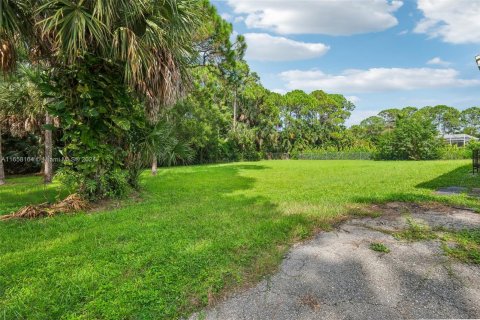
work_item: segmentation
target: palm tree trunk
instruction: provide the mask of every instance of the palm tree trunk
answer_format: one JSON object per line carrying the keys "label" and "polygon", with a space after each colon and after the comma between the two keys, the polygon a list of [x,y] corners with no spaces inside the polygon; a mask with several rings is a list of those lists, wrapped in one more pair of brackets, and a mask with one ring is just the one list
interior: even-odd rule
{"label": "palm tree trunk", "polygon": [[[45,148],[39,148],[38,151],[38,158],[41,159],[40,171],[36,174],[39,176],[44,176],[45,162]],[[44,140],[45,136],[40,134],[38,138],[38,142],[39,146],[44,146]]]}
{"label": "palm tree trunk", "polygon": [[[44,182],[47,183],[51,183],[53,178],[53,163],[52,165],[53,149],[52,132],[49,128],[45,129],[45,150],[44,173]],[[48,126],[52,125],[52,118],[47,112],[46,116],[45,123]]]}
{"label": "palm tree trunk", "polygon": [[4,185],[5,183],[5,176],[3,159],[2,146],[2,140],[1,123],[0,126],[0,185]]}
{"label": "palm tree trunk", "polygon": [[235,88],[234,93],[233,110],[233,131],[237,130],[236,129],[236,125],[237,111],[237,91]]}
{"label": "palm tree trunk", "polygon": [[152,171],[152,176],[156,176],[157,175],[157,171],[158,163],[157,158],[158,157],[154,156],[153,155],[152,166],[151,173]]}

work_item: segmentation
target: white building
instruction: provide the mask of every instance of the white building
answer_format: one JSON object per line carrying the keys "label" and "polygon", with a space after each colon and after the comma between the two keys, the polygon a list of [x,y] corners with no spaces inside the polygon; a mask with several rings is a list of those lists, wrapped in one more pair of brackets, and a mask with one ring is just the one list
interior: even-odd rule
{"label": "white building", "polygon": [[471,136],[467,134],[447,134],[442,136],[443,139],[451,145],[464,146],[470,141],[473,140],[479,140],[478,138]]}

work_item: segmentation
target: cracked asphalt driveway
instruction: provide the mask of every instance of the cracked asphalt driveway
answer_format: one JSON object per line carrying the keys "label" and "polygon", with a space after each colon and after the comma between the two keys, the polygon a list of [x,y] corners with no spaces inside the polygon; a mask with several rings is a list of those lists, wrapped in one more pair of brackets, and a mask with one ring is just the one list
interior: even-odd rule
{"label": "cracked asphalt driveway", "polygon": [[[341,225],[334,231],[320,233],[310,241],[294,246],[286,256],[277,273],[244,292],[234,294],[213,308],[193,315],[191,319],[343,319],[461,318],[480,318],[480,266],[462,263],[445,255],[438,240],[411,242],[399,241],[386,231],[398,231],[406,228],[406,213],[416,221],[427,223],[432,227],[442,227],[451,229],[480,228],[480,215],[466,210],[447,208],[428,208],[412,205],[392,203],[383,207],[384,214],[379,218],[354,219]],[[372,242],[381,242],[391,249],[389,254],[373,251],[369,247]]]}

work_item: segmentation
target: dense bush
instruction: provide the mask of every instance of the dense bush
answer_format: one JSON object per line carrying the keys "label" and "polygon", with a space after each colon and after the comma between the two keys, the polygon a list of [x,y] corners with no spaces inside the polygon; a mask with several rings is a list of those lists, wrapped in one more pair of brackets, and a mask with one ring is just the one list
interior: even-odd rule
{"label": "dense bush", "polygon": [[[128,164],[126,160],[139,142],[137,134],[145,126],[146,120],[142,107],[135,99],[124,83],[117,66],[101,59],[90,57],[84,57],[82,65],[75,65],[68,68],[57,68],[55,75],[47,78],[41,85],[44,92],[48,92],[52,102],[49,106],[49,112],[61,119],[63,131],[62,142],[66,145],[62,149],[63,165],[61,179],[67,186],[78,192],[87,199],[93,200],[125,194],[129,183]],[[97,77],[90,77],[94,72]],[[69,96],[63,93],[70,92]]]}
{"label": "dense bush", "polygon": [[308,150],[292,154],[292,157],[296,159],[307,160],[368,160],[373,159],[375,152],[375,148],[347,148],[340,150],[332,147],[328,148],[314,149]]}
{"label": "dense bush", "polygon": [[466,147],[459,147],[455,145],[445,144],[440,150],[440,154],[441,152],[440,158],[444,160],[451,160],[470,159],[472,156],[472,150]]}
{"label": "dense bush", "polygon": [[[10,175],[37,173],[41,170],[41,161],[37,158],[40,150],[40,145],[36,136],[32,135],[28,135],[25,137],[13,137],[10,135],[5,135],[2,147],[7,151],[3,153],[4,158],[5,172]],[[15,158],[27,158],[32,160],[27,161],[13,160]]]}
{"label": "dense bush", "polygon": [[382,134],[379,140],[378,146],[378,150],[376,154],[376,159],[383,160],[426,160],[439,159],[441,156],[441,148],[444,142],[438,136],[438,131],[429,119],[418,117],[405,117],[396,120],[395,126],[392,130]]}
{"label": "dense bush", "polygon": [[476,149],[480,149],[480,142],[471,140],[465,147],[459,147],[455,145],[451,145],[447,144],[442,147],[441,150],[441,159],[448,160],[471,159],[472,157],[472,151]]}

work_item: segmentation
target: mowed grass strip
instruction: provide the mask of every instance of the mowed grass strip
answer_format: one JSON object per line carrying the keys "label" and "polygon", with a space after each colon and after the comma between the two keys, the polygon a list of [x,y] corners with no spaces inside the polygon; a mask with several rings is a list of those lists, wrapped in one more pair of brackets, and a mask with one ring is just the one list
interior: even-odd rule
{"label": "mowed grass strip", "polygon": [[[167,319],[181,317],[212,303],[220,296],[231,289],[248,285],[274,270],[289,244],[309,236],[317,228],[327,228],[330,224],[341,220],[364,204],[391,201],[437,201],[480,209],[479,200],[463,195],[446,197],[434,195],[433,190],[446,186],[480,187],[480,177],[470,174],[469,161],[396,162],[351,161],[263,161],[252,163],[182,167],[162,169],[157,177],[143,176],[141,200],[126,200],[120,208],[70,216],[66,215],[28,221],[11,221],[0,223],[0,315],[8,319]],[[0,214],[5,214],[23,205],[54,200],[60,190],[55,185],[40,193],[35,186],[37,180],[8,179],[10,186],[0,187]]]}

